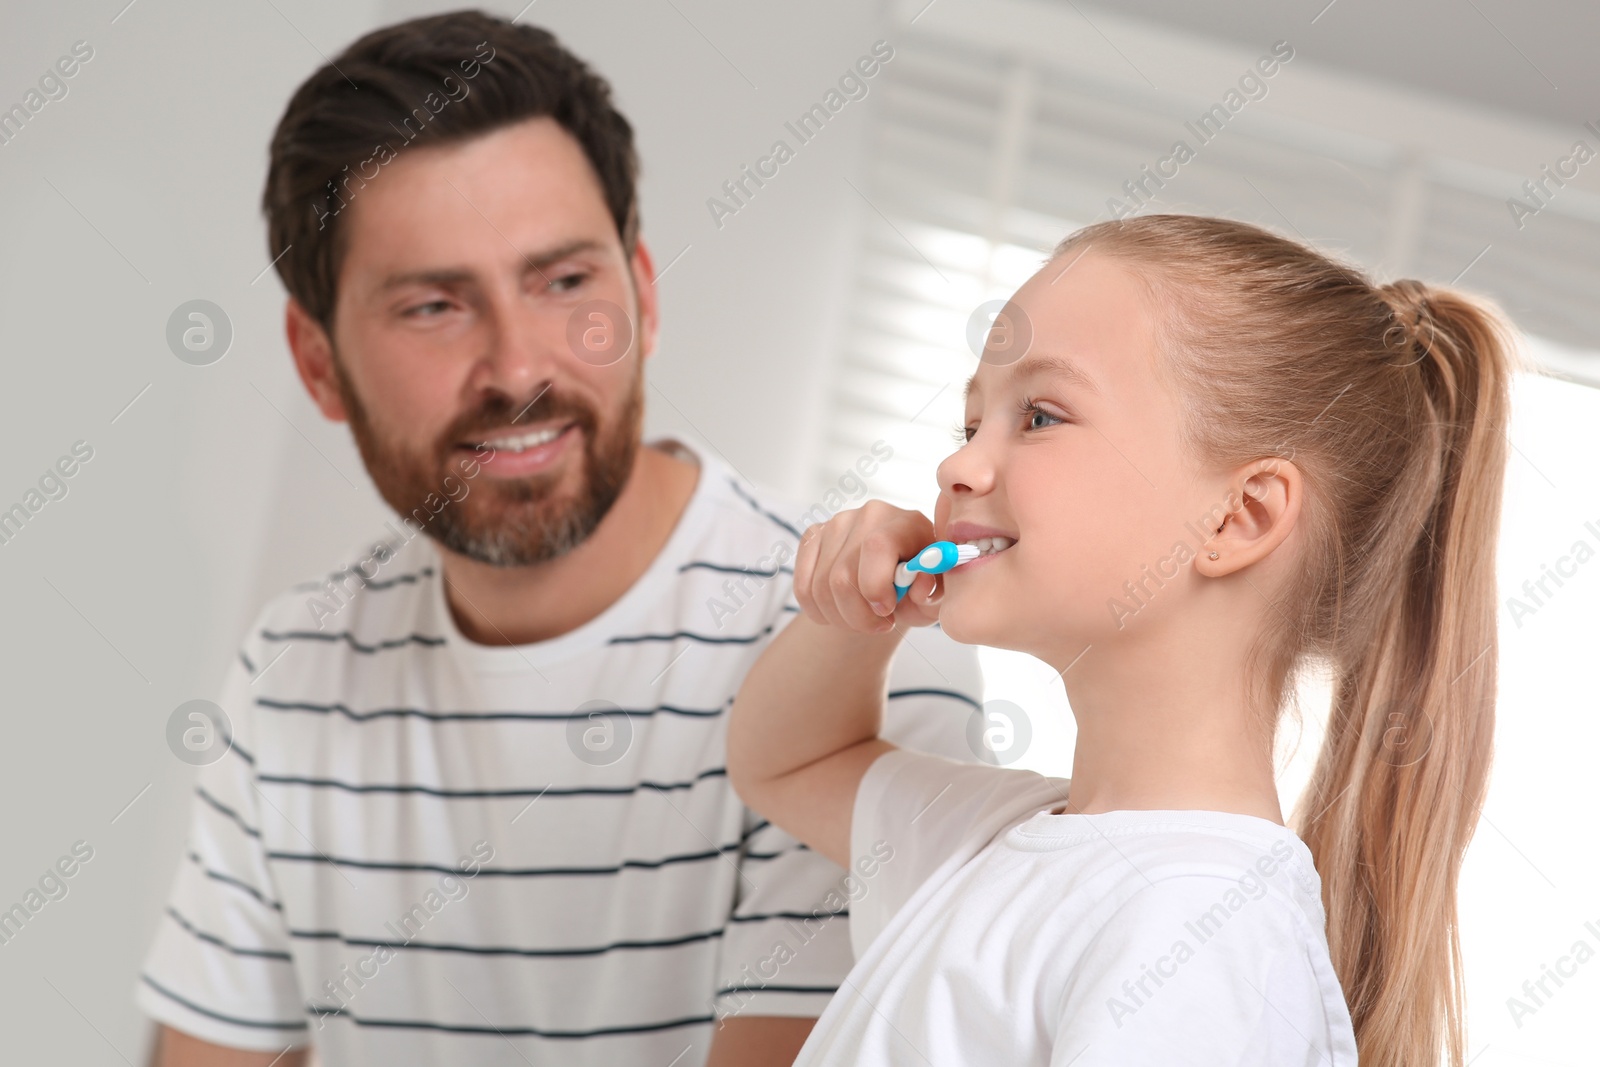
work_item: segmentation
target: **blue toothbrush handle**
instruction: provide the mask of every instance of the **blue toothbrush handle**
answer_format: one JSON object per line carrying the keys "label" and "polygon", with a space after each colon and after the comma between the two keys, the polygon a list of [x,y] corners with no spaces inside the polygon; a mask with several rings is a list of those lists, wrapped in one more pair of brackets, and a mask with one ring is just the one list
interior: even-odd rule
{"label": "blue toothbrush handle", "polygon": [[[959,554],[957,546],[950,541],[937,541],[930,544],[916,554],[911,560],[903,562],[897,566],[895,575],[896,601],[901,600],[915,580],[915,573],[942,574],[958,564]],[[930,554],[937,554],[937,559],[930,558]]]}
{"label": "blue toothbrush handle", "polygon": [[[896,568],[896,578],[895,585],[897,602],[902,599],[910,587],[910,585],[915,579],[915,575],[903,573],[908,570],[903,563]],[[907,579],[905,584],[901,586],[900,581],[903,577]]]}

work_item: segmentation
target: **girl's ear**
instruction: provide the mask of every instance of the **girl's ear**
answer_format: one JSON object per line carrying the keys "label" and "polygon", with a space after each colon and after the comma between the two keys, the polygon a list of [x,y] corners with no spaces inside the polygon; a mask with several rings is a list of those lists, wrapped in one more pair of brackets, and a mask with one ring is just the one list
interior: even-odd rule
{"label": "girl's ear", "polygon": [[1232,480],[1231,497],[1239,502],[1224,518],[1215,535],[1201,548],[1193,562],[1200,575],[1221,577],[1243,569],[1267,557],[1289,536],[1298,518],[1303,495],[1303,475],[1292,462],[1281,458],[1255,460],[1239,469]]}

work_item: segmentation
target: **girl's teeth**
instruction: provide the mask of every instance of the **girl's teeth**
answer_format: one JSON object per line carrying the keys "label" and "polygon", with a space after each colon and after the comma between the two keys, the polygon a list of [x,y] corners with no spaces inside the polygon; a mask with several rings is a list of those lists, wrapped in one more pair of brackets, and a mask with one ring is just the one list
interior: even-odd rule
{"label": "girl's teeth", "polygon": [[1007,549],[1015,542],[1011,539],[999,536],[994,537],[981,538],[965,542],[979,548],[980,554],[985,555],[992,554]]}

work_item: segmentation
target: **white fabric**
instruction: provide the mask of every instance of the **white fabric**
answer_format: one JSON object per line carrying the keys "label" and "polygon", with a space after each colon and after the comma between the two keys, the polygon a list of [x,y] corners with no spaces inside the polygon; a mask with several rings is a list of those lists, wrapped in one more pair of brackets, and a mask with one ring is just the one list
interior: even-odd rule
{"label": "white fabric", "polygon": [[[220,1045],[276,1050],[314,1040],[325,1065],[642,1065],[692,1067],[704,1062],[717,1015],[817,1015],[850,965],[845,872],[746,809],[726,783],[725,714],[743,674],[795,611],[791,560],[801,507],[738,481],[719,459],[689,452],[703,467],[691,502],[648,572],[597,618],[555,639],[517,647],[491,647],[464,640],[446,606],[433,542],[395,527],[392,557],[351,585],[351,599],[318,628],[309,598],[333,602],[322,582],[280,594],[259,615],[221,689],[235,744],[220,760],[200,769],[188,842],[135,998],[151,1017]],[[965,737],[982,685],[974,652],[931,628],[914,631],[893,665],[887,723],[899,742],[970,760]],[[578,758],[593,699],[627,710],[632,738],[620,760],[597,766]]]}
{"label": "white fabric", "polygon": [[1022,770],[962,764],[930,754],[895,749],[879,757],[864,776],[855,802],[850,847],[865,888],[852,913],[851,938],[859,960],[819,1021],[795,1064],[1099,1067],[1222,1065],[1357,1067],[1352,1022],[1328,954],[1319,880],[1308,850],[1292,831],[1265,819],[1213,811],[1115,811],[1098,815],[1050,814],[1066,800],[1069,781]]}

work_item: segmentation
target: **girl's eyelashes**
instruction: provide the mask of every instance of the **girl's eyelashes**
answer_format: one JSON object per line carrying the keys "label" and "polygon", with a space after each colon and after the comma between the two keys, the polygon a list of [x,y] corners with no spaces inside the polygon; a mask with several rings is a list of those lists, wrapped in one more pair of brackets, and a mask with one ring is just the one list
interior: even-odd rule
{"label": "girl's eyelashes", "polygon": [[[1050,426],[1064,423],[1066,419],[1041,408],[1032,397],[1021,397],[1017,403],[1016,410],[1018,418],[1027,418],[1026,428],[1031,430],[1044,429]],[[1040,416],[1053,421],[1043,426],[1034,424],[1033,419]]]}
{"label": "girl's eyelashes", "polygon": [[[1032,397],[1023,397],[1018,400],[1015,410],[1017,419],[1024,420],[1023,424],[1024,430],[1039,430],[1066,423],[1068,419],[1043,409]],[[953,429],[952,434],[955,443],[959,446],[970,442],[972,436],[977,428],[958,423]],[[1039,426],[1034,420],[1039,417],[1052,421]]]}

